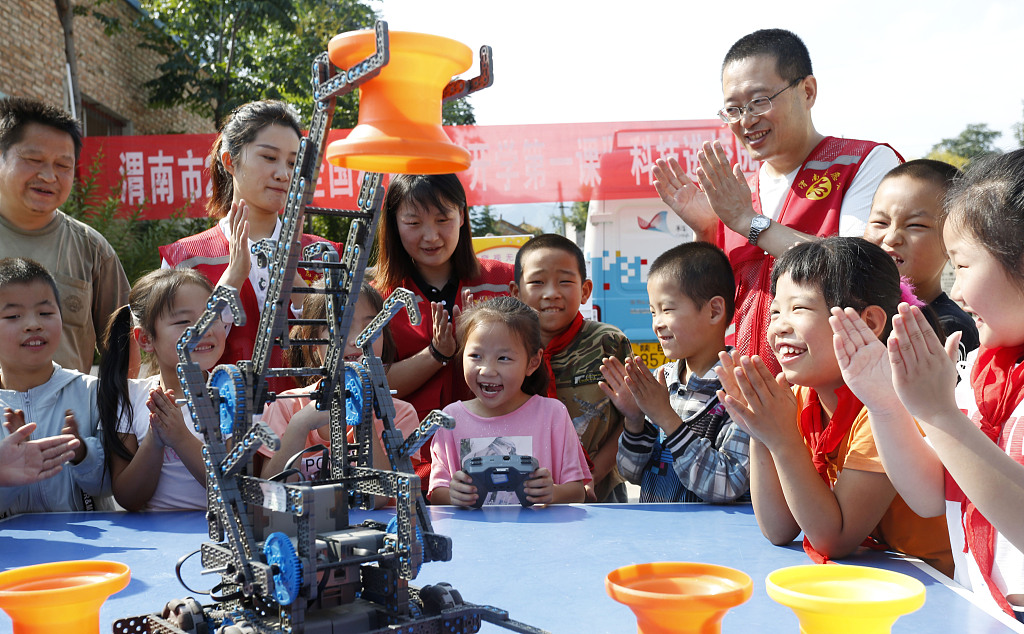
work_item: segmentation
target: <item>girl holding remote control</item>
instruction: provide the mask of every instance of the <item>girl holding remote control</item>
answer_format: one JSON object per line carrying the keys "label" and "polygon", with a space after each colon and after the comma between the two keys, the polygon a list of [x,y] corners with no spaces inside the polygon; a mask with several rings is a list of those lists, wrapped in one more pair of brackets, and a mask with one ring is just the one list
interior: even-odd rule
{"label": "girl holding remote control", "polygon": [[514,491],[479,492],[463,469],[466,459],[495,453],[535,457],[539,465],[525,485],[526,498],[533,504],[582,503],[585,495],[584,486],[591,478],[583,450],[565,406],[559,400],[544,397],[547,378],[545,372],[537,372],[542,362],[541,331],[536,312],[517,298],[498,297],[474,305],[463,314],[458,324],[457,340],[461,342],[464,378],[476,398],[451,404],[443,410],[456,419],[455,429],[441,429],[435,434],[431,447],[430,502],[472,507],[480,494],[487,494],[484,504],[519,504]]}

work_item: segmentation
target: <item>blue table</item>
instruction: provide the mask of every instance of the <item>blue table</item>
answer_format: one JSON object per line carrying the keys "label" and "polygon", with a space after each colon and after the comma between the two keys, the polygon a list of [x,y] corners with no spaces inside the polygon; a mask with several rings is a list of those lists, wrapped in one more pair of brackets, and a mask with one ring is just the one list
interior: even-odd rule
{"label": "blue table", "polygon": [[[769,599],[764,588],[764,576],[778,568],[809,563],[798,543],[783,548],[771,546],[760,533],[750,506],[722,507],[699,505],[668,504],[664,505],[575,505],[536,509],[489,507],[476,511],[445,507],[430,507],[435,531],[453,537],[453,561],[426,564],[413,584],[418,586],[446,581],[459,590],[466,601],[507,609],[511,617],[558,634],[635,632],[635,619],[627,607],[610,600],[604,589],[604,576],[613,569],[627,564],[657,561],[698,561],[734,567],[747,572],[755,582],[751,600],[728,613],[722,625],[725,634],[747,632],[795,634],[799,629],[793,612]],[[175,562],[207,540],[205,520],[200,512],[144,513],[71,513],[22,515],[0,521],[0,569],[71,559],[106,559],[124,562],[132,568],[132,583],[106,603],[101,612],[101,632],[109,632],[114,619],[157,611],[169,600],[191,595],[175,579]],[[1013,620],[982,610],[959,588],[923,564],[889,554],[866,551],[845,561],[899,571],[921,580],[928,588],[925,607],[898,620],[893,632],[940,632],[971,633],[1024,632]],[[183,575],[194,589],[208,589],[216,579],[199,575],[198,555],[183,566]],[[367,518],[387,519],[389,512],[351,512],[353,525]],[[0,612],[0,634],[12,632],[11,619]],[[504,632],[496,626],[484,624],[483,632]]]}

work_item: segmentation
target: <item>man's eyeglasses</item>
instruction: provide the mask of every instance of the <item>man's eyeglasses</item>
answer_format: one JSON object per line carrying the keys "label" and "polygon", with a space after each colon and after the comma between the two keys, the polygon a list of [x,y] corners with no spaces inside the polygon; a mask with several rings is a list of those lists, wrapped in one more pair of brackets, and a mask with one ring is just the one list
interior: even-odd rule
{"label": "man's eyeglasses", "polygon": [[761,97],[751,100],[743,107],[735,106],[725,107],[718,111],[718,116],[726,123],[736,123],[740,121],[745,113],[753,117],[759,116],[768,112],[772,109],[773,105],[771,100],[777,97],[790,88],[796,85],[807,76],[803,76],[794,80],[785,87],[769,97]]}

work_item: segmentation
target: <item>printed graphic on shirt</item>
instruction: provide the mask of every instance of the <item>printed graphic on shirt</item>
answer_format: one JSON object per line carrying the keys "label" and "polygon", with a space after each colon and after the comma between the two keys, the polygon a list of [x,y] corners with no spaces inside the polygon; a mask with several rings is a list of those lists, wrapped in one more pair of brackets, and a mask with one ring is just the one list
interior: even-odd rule
{"label": "printed graphic on shirt", "polygon": [[[462,438],[460,442],[460,464],[464,464],[470,458],[496,455],[505,456],[522,455],[533,456],[532,436],[500,436],[496,437]],[[484,500],[484,505],[501,504],[520,504],[514,491],[491,491]]]}
{"label": "printed graphic on shirt", "polygon": [[580,414],[572,418],[572,422],[577,433],[581,437],[586,433],[592,421],[602,416],[609,401],[607,397],[596,403],[589,402],[574,395],[573,400],[578,407]]}
{"label": "printed graphic on shirt", "polygon": [[323,467],[327,456],[325,450],[309,450],[301,455],[291,467],[297,468],[303,473],[307,480],[315,479],[320,471]]}

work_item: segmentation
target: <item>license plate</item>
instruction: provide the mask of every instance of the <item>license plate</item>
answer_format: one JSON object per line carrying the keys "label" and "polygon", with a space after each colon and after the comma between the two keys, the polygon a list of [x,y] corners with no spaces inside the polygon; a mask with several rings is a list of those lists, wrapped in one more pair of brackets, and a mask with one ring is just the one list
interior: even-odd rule
{"label": "license plate", "polygon": [[643,342],[637,343],[631,342],[632,349],[635,356],[642,359],[648,368],[652,370],[668,362],[667,358],[664,354],[660,345],[655,342]]}

